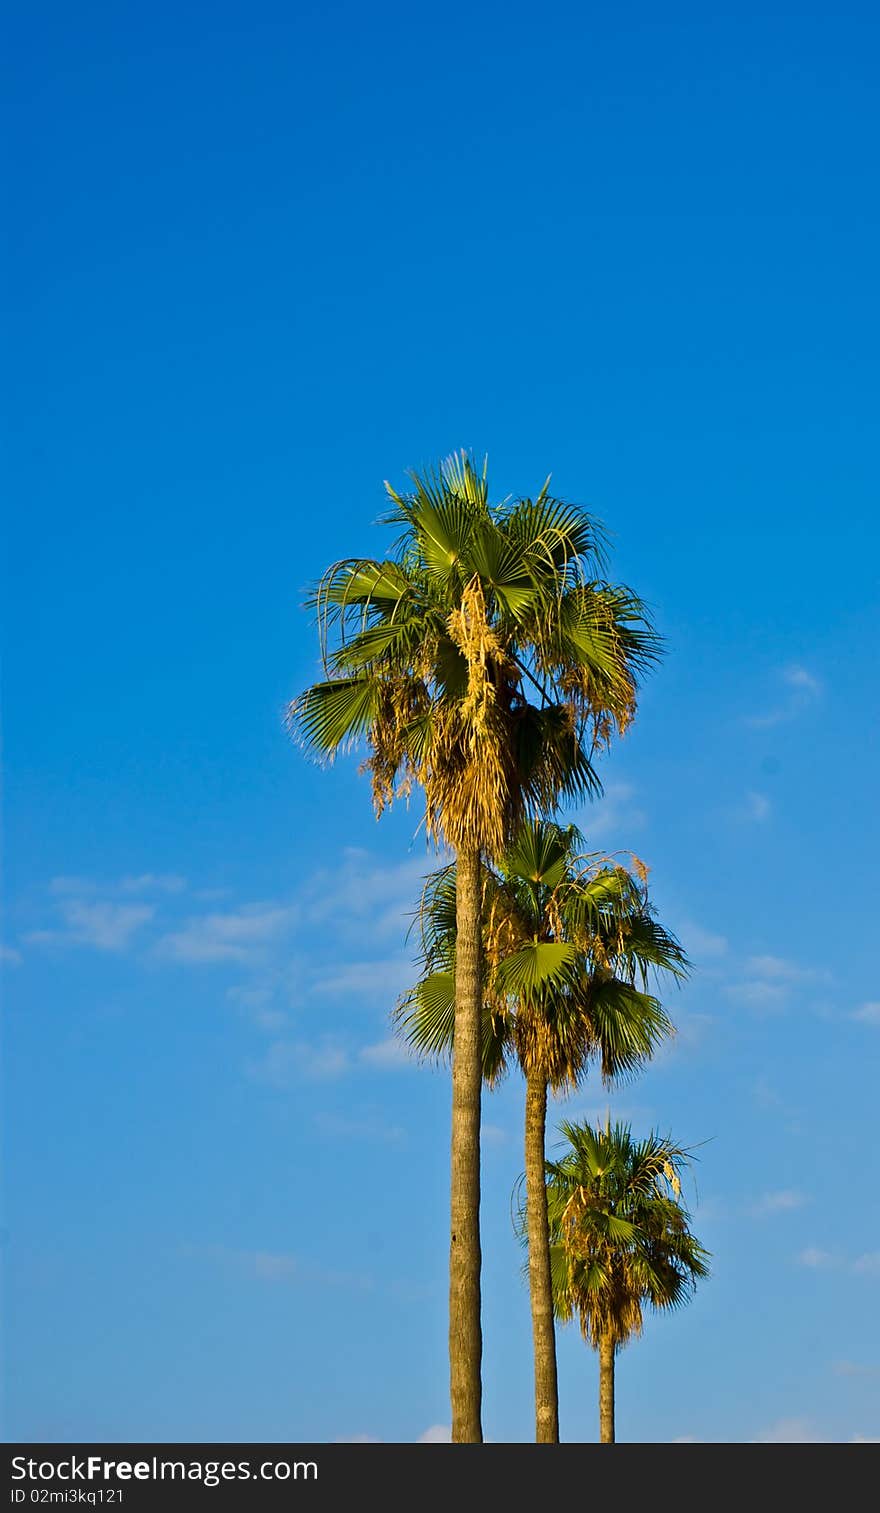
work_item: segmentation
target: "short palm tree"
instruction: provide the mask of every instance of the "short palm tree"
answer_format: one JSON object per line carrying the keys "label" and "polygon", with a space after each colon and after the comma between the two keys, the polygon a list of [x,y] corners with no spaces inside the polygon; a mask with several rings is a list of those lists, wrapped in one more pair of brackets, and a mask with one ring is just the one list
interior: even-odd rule
{"label": "short palm tree", "polygon": [[587,1123],[564,1123],[560,1129],[569,1147],[560,1160],[547,1163],[547,1189],[555,1311],[562,1322],[578,1317],[584,1338],[599,1352],[600,1442],[615,1442],[615,1360],[617,1351],[643,1329],[643,1308],[672,1309],[688,1300],[698,1280],[708,1275],[709,1254],[689,1231],[689,1215],[681,1199],[680,1172],[691,1154],[653,1131],[644,1140],[634,1140],[629,1125],[608,1123],[594,1127]]}
{"label": "short palm tree", "polygon": [[[636,1069],[672,1027],[658,1000],[647,990],[650,973],[663,971],[682,977],[688,962],[678,942],[654,920],[643,875],[603,858],[582,856],[582,838],[575,827],[525,821],[496,869],[484,869],[484,954],[487,964],[483,1021],[483,1070],[490,1085],[514,1058],[526,1078],[525,1175],[530,1288],[535,1368],[536,1439],[540,1442],[558,1442],[558,1401],[549,1232],[545,1179],[545,1135],[548,1089],[559,1092],[577,1085],[594,1062],[607,1082]],[[440,1055],[454,1046],[454,975],[457,946],[454,867],[446,868],[428,880],[421,907],[422,977],[398,1007],[398,1022],[405,1037],[421,1054]]]}
{"label": "short palm tree", "polygon": [[480,1173],[481,858],[500,854],[523,815],[549,810],[561,800],[597,792],[593,753],[633,719],[638,678],[657,656],[658,643],[643,607],[631,591],[604,581],[601,530],[583,510],[552,497],[546,484],[537,496],[490,505],[486,472],[461,453],[436,470],[411,474],[411,489],[402,495],[386,484],[392,507],[386,519],[401,532],[388,558],[337,561],[324,575],[314,595],[325,676],[292,702],[290,724],[305,744],[325,756],[359,743],[366,749],[376,812],[417,784],[424,792],[427,833],[455,850],[458,941],[455,971],[455,1047],[452,1072],[450,1303],[449,1334],[453,1440],[481,1440]]}

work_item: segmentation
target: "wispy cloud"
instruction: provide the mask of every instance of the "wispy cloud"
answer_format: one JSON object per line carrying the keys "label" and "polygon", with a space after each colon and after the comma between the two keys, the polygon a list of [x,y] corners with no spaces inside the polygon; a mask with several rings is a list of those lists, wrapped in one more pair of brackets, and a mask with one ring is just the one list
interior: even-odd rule
{"label": "wispy cloud", "polygon": [[347,1049],[336,1041],[327,1039],[316,1043],[300,1040],[275,1040],[259,1058],[249,1062],[246,1067],[247,1075],[253,1080],[278,1089],[286,1089],[301,1080],[310,1081],[335,1080],[351,1069],[351,1056]]}
{"label": "wispy cloud", "polygon": [[743,817],[757,823],[761,823],[769,817],[772,811],[772,806],[768,797],[759,791],[749,790],[746,795],[743,813]]}
{"label": "wispy cloud", "polygon": [[127,948],[136,932],[154,917],[154,906],[143,904],[124,905],[105,902],[87,902],[79,898],[65,898],[59,906],[62,922],[61,928],[31,931],[25,935],[25,941],[36,946],[61,946],[74,945],[87,946],[101,951],[120,952]]}
{"label": "wispy cloud", "polygon": [[863,1023],[880,1026],[880,1001],[868,1001],[852,1012],[852,1018]]}
{"label": "wispy cloud", "polygon": [[804,1417],[793,1417],[780,1418],[756,1438],[756,1443],[816,1443],[818,1439],[811,1421]]}
{"label": "wispy cloud", "polygon": [[237,1249],[222,1245],[188,1245],[181,1246],[181,1254],[195,1260],[208,1261],[244,1278],[271,1284],[321,1285],[361,1291],[371,1289],[373,1285],[372,1279],[361,1274],[340,1272],[307,1262],[294,1253],[259,1249]]}
{"label": "wispy cloud", "polygon": [[331,925],[347,940],[382,939],[405,930],[417,905],[424,881],[428,873],[448,858],[422,854],[398,863],[382,863],[369,853],[358,848],[346,848],[341,867],[317,872],[311,880],[303,904],[304,918],[313,923]]}
{"label": "wispy cloud", "polygon": [[815,968],[803,966],[791,960],[773,955],[756,955],[748,958],[746,962],[746,971],[749,976],[789,983],[798,983],[813,982],[827,977],[828,973],[821,973]]}
{"label": "wispy cloud", "polygon": [[678,928],[678,934],[689,955],[696,961],[708,958],[719,958],[727,953],[729,944],[727,938],[721,934],[710,932],[689,919],[684,919]]}
{"label": "wispy cloud", "polygon": [[786,668],[782,675],[784,680],[790,687],[812,699],[820,697],[823,690],[823,686],[820,680],[802,665],[794,664]]}
{"label": "wispy cloud", "polygon": [[287,1088],[300,1081],[331,1081],[356,1071],[387,1071],[411,1068],[417,1064],[407,1046],[396,1037],[387,1037],[377,1042],[354,1047],[330,1036],[314,1041],[280,1038],[272,1042],[260,1057],[247,1063],[246,1072],[251,1079],[280,1089]]}
{"label": "wispy cloud", "polygon": [[725,993],[734,1000],[738,1000],[758,1009],[771,1010],[783,1004],[788,996],[788,987],[783,984],[756,980],[726,985]]}
{"label": "wispy cloud", "polygon": [[791,1211],[802,1207],[809,1202],[808,1197],[796,1189],[785,1189],[777,1191],[765,1193],[750,1206],[749,1211],[755,1217],[767,1216]]}
{"label": "wispy cloud", "polygon": [[349,998],[361,1003],[379,1003],[390,1007],[413,978],[413,964],[402,954],[376,960],[356,960],[333,966],[316,974],[310,988],[313,995]]}
{"label": "wispy cloud", "polygon": [[185,890],[187,885],[184,877],[174,874],[164,874],[144,873],[137,875],[124,877],[120,880],[119,887],[121,892],[132,894],[140,894],[154,892],[173,894],[177,894]]}
{"label": "wispy cloud", "polygon": [[578,816],[578,823],[586,838],[588,847],[593,847],[595,841],[611,837],[615,845],[625,841],[632,831],[643,828],[647,820],[646,812],[634,802],[637,791],[632,784],[623,781],[606,784],[602,798],[582,809]]}
{"label": "wispy cloud", "polygon": [[865,1252],[851,1259],[839,1253],[829,1252],[815,1246],[809,1246],[800,1252],[796,1258],[799,1264],[814,1269],[828,1269],[833,1268],[842,1269],[856,1275],[872,1278],[880,1278],[880,1251]]}
{"label": "wispy cloud", "polygon": [[276,988],[274,984],[251,983],[227,988],[226,997],[241,1008],[254,1025],[263,1031],[276,1032],[283,1028],[288,1022],[289,1017],[286,1011],[274,1006]]}
{"label": "wispy cloud", "polygon": [[387,1037],[381,1041],[362,1047],[359,1053],[359,1060],[368,1066],[383,1070],[388,1069],[411,1068],[416,1064],[416,1059],[403,1041],[395,1037]]}
{"label": "wispy cloud", "polygon": [[4,962],[10,965],[19,965],[22,960],[22,955],[17,949],[5,944],[0,944],[0,962]]}
{"label": "wispy cloud", "polygon": [[772,1012],[783,1009],[795,988],[827,983],[831,975],[826,971],[798,963],[790,959],[770,954],[756,954],[747,958],[743,966],[743,980],[726,984],[724,991],[732,999],[749,1005],[759,1011]]}
{"label": "wispy cloud", "polygon": [[823,695],[823,685],[818,677],[801,664],[792,664],[778,672],[777,681],[782,685],[783,695],[770,709],[746,717],[745,723],[755,729],[767,729],[793,720],[817,703]]}
{"label": "wispy cloud", "polygon": [[451,1443],[451,1427],[447,1425],[435,1424],[426,1429],[418,1438],[417,1443]]}
{"label": "wispy cloud", "polygon": [[402,1125],[390,1123],[381,1115],[367,1112],[361,1115],[349,1116],[328,1112],[319,1112],[315,1117],[315,1125],[322,1137],[348,1141],[400,1145],[407,1141],[407,1131]]}
{"label": "wispy cloud", "polygon": [[159,941],[156,948],[159,955],[181,962],[200,964],[231,962],[245,963],[259,961],[267,945],[285,936],[294,926],[300,915],[298,904],[254,903],[234,911],[190,917],[181,929],[167,933]]}
{"label": "wispy cloud", "polygon": [[798,1264],[813,1269],[823,1269],[834,1266],[837,1262],[833,1254],[815,1246],[808,1246],[800,1251],[797,1257]]}
{"label": "wispy cloud", "polygon": [[120,879],[104,881],[81,875],[60,875],[52,878],[49,884],[49,892],[56,896],[72,896],[86,897],[98,894],[104,896],[158,893],[177,894],[186,888],[186,878],[176,874],[141,873],[136,875],[125,876]]}
{"label": "wispy cloud", "polygon": [[846,1377],[875,1377],[880,1375],[880,1367],[858,1363],[848,1360],[838,1360],[831,1365],[834,1374]]}

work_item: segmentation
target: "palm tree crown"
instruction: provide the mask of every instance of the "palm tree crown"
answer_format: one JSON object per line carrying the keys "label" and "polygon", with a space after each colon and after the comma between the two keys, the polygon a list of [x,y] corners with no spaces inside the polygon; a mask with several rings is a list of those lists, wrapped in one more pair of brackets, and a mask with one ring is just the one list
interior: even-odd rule
{"label": "palm tree crown", "polygon": [[577,1316],[585,1339],[598,1348],[604,1339],[618,1349],[642,1330],[644,1305],[657,1309],[675,1308],[687,1300],[699,1279],[707,1277],[709,1254],[690,1232],[688,1212],[681,1198],[680,1170],[690,1160],[689,1152],[653,1131],[642,1140],[635,1140],[627,1124],[593,1126],[586,1123],[563,1123],[560,1130],[570,1146],[561,1160],[547,1163],[547,1187],[552,1247],[554,1295],[557,1316],[565,1322]]}
{"label": "palm tree crown", "polygon": [[486,474],[463,452],[432,471],[411,474],[412,490],[404,495],[385,485],[393,505],[385,521],[402,529],[388,558],[339,560],[326,572],[314,594],[326,677],[292,701],[290,724],[306,745],[329,756],[345,745],[365,743],[377,812],[416,782],[424,788],[428,833],[457,849],[476,848],[497,856],[521,815],[553,808],[560,799],[598,790],[592,753],[633,718],[638,677],[658,656],[658,641],[641,602],[627,589],[604,581],[602,529],[584,510],[552,497],[546,484],[537,496],[490,506]]}
{"label": "palm tree crown", "polygon": [[[504,1075],[512,1055],[526,1075],[538,1072],[555,1092],[576,1086],[593,1061],[607,1082],[634,1071],[651,1055],[659,1040],[671,1034],[673,1028],[658,998],[650,991],[651,979],[662,972],[681,979],[690,970],[687,958],[677,939],[658,922],[648,898],[645,868],[635,857],[630,870],[612,858],[584,853],[580,831],[545,821],[523,822],[496,868],[483,868],[484,957],[483,1070],[490,1085]],[[396,1017],[403,1037],[423,1056],[441,1056],[450,1050],[454,1039],[454,974],[456,935],[456,883],[454,863],[433,873],[427,880],[417,918],[420,941],[421,978],[401,1000]]]}

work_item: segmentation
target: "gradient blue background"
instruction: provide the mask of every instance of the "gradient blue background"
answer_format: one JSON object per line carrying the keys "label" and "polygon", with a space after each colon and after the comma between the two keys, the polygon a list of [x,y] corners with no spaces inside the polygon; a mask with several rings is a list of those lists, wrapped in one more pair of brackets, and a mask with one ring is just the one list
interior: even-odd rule
{"label": "gradient blue background", "polygon": [[[880,994],[876,976],[877,772],[878,16],[869,4],[584,5],[52,4],[34,0],[8,9],[7,510],[5,585],[5,1433],[10,1440],[439,1439],[449,1419],[445,1380],[448,1079],[395,1060],[386,1014],[407,974],[406,917],[427,862],[414,808],[375,823],[354,759],[316,771],[285,738],[283,706],[317,670],[304,589],[335,556],[381,551],[382,480],[462,446],[489,453],[495,497],[541,485],[592,506],[614,533],[613,570],[650,600],[669,646],[633,730],[604,763],[606,799],[579,818],[597,847],[632,847],[651,864],[654,898],[701,968],[670,1007],[682,1030],[674,1050],[611,1101],[624,1116],[700,1145],[694,1227],[714,1254],[714,1275],[683,1315],[652,1322],[618,1367],[621,1440],[880,1438],[880,1285],[876,1121]],[[496,1441],[531,1438],[530,1332],[508,1202],[520,1165],[521,1089],[515,1079],[485,1104],[485,1434]],[[573,1333],[560,1346],[563,1437],[596,1437],[596,1361]],[[564,1112],[604,1111],[602,1089],[587,1086]]]}

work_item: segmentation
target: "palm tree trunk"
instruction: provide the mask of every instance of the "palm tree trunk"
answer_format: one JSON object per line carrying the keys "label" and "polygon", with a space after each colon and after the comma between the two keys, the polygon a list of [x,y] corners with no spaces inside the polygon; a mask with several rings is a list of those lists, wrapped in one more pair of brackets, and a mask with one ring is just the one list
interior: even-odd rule
{"label": "palm tree trunk", "polygon": [[450,1298],[449,1315],[449,1344],[453,1442],[482,1442],[481,1417],[481,1361],[482,1347],[480,1288],[481,1253],[479,1216],[480,1200],[480,1116],[482,1073],[481,1034],[482,986],[481,915],[481,863],[479,850],[462,850],[457,856],[456,911],[455,1011],[452,1075]]}
{"label": "palm tree trunk", "polygon": [[525,1169],[530,1293],[534,1354],[536,1443],[559,1443],[556,1344],[553,1311],[550,1244],[545,1174],[545,1140],[547,1097],[547,1083],[541,1075],[532,1074],[527,1077],[525,1127]]}
{"label": "palm tree trunk", "polygon": [[615,1352],[616,1348],[613,1338],[607,1333],[600,1338],[599,1351],[600,1381],[599,1395],[600,1417],[600,1443],[615,1443]]}

